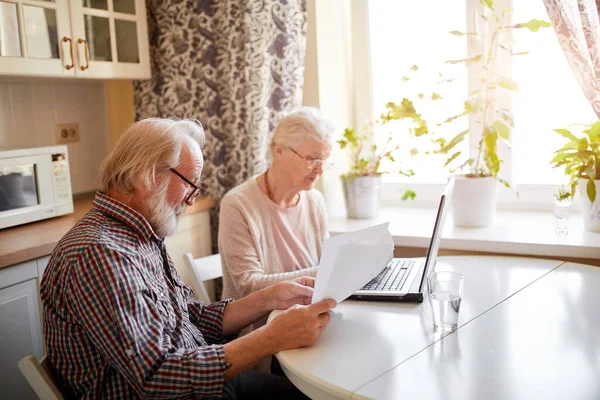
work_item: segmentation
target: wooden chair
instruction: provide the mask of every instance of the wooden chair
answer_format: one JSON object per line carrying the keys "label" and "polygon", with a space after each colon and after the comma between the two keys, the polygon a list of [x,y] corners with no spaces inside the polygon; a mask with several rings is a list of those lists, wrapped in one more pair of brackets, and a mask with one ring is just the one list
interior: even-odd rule
{"label": "wooden chair", "polygon": [[223,276],[220,254],[217,254],[205,257],[194,259],[191,253],[187,253],[183,255],[185,266],[193,273],[189,274],[194,277],[196,281],[196,285],[191,285],[196,288],[198,297],[206,304],[210,304],[216,300],[211,298],[204,283],[204,282],[218,278]]}
{"label": "wooden chair", "polygon": [[58,385],[53,378],[53,373],[46,356],[43,357],[40,362],[32,355],[26,356],[18,362],[18,367],[38,397],[43,400],[62,400],[63,396],[58,388]]}

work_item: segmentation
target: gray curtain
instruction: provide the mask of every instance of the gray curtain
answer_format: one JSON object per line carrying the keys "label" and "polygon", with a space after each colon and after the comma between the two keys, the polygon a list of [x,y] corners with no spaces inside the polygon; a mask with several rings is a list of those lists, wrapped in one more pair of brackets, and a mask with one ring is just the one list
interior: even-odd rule
{"label": "gray curtain", "polygon": [[[180,118],[194,118],[201,121],[207,134],[207,145],[204,150],[205,164],[202,180],[205,196],[212,196],[219,201],[226,192],[266,168],[266,152],[272,130],[284,113],[301,105],[306,39],[306,0],[211,0],[207,1],[147,0],[152,78],[146,81],[138,81],[134,84],[136,119],[151,117]],[[214,249],[217,243],[218,208],[211,215]]]}

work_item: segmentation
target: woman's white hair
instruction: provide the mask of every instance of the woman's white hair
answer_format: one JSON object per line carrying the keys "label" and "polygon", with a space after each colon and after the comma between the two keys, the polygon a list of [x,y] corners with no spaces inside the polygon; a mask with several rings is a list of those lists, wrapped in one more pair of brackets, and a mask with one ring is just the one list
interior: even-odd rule
{"label": "woman's white hair", "polygon": [[167,173],[170,168],[174,168],[178,166],[183,145],[190,138],[202,148],[205,143],[204,129],[198,120],[177,120],[154,118],[149,118],[137,122],[126,129],[109,155],[103,161],[100,168],[100,176],[101,190],[106,193],[110,188],[124,194],[132,194],[136,188],[150,189],[155,183],[157,178]]}
{"label": "woman's white hair", "polygon": [[313,140],[325,145],[331,149],[333,137],[335,129],[335,124],[318,109],[314,107],[305,106],[293,111],[282,118],[279,122],[274,131],[269,147],[268,153],[269,163],[272,163],[274,156],[274,147],[278,144],[284,146],[293,148],[301,144],[307,140]]}

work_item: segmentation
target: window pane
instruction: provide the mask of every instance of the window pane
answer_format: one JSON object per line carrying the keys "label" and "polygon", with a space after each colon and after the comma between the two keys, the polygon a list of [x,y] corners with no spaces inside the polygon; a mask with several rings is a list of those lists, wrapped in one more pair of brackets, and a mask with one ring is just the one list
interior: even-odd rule
{"label": "window pane", "polygon": [[90,54],[90,59],[96,61],[112,61],[111,43],[110,38],[109,22],[108,18],[85,15],[85,24],[86,38],[89,46]]}
{"label": "window pane", "polygon": [[[461,118],[439,129],[436,125],[451,116],[461,113],[468,92],[467,83],[467,69],[462,65],[443,64],[445,61],[463,59],[467,57],[466,37],[449,35],[449,31],[466,31],[466,17],[465,2],[441,0],[421,1],[378,0],[369,2],[371,63],[372,69],[373,105],[375,116],[379,117],[384,110],[387,102],[401,102],[403,97],[409,98],[428,123],[430,130],[435,129],[448,140],[468,128],[468,118]],[[387,138],[386,132],[393,131],[395,140],[402,148],[395,158],[402,160],[406,167],[413,168],[417,176],[410,178],[410,182],[445,182],[448,171],[443,166],[446,156],[424,155],[424,142],[429,142],[429,136],[411,140],[407,129],[414,124],[410,121],[397,121],[376,132],[377,141],[382,144]],[[454,149],[467,151],[468,144],[466,140]],[[419,149],[420,153],[412,158],[408,155],[413,147]],[[442,100],[430,101],[433,92],[441,94]],[[405,180],[400,176],[388,176],[386,180]],[[447,78],[455,78],[451,83],[438,84]],[[413,64],[418,66],[417,73],[410,70]],[[408,76],[411,80],[403,81],[403,76]],[[423,93],[423,100],[419,99],[419,93]],[[442,72],[443,76],[439,77],[438,72]]]}
{"label": "window pane", "polygon": [[18,57],[22,56],[21,49],[19,27],[17,12],[17,5],[5,2],[0,2],[0,56],[13,56]]}
{"label": "window pane", "polygon": [[82,0],[82,1],[84,7],[97,9],[108,10],[108,4],[107,0]]}
{"label": "window pane", "polygon": [[113,7],[115,12],[118,12],[130,14],[135,14],[135,1],[133,0],[114,0],[113,3]]}
{"label": "window pane", "polygon": [[48,9],[40,7],[24,5],[23,7],[25,26],[25,34],[28,56],[32,58],[59,58],[57,27],[56,11],[52,9]]}
{"label": "window pane", "polygon": [[135,22],[115,19],[115,26],[117,49],[117,58],[119,62],[139,63],[139,55],[137,37],[137,27]]}
{"label": "window pane", "polygon": [[[513,140],[514,176],[516,184],[562,184],[566,180],[561,169],[552,169],[548,163],[554,156],[553,152],[561,147],[567,141],[552,130],[566,127],[574,123],[591,123],[597,118],[579,86],[565,58],[553,28],[546,28],[534,33],[524,29],[514,31],[516,51],[533,51],[527,55],[513,57],[513,77],[519,83],[520,91],[513,98],[513,106],[515,121],[515,128]],[[533,18],[549,20],[542,1],[514,2],[514,21],[518,23],[528,21]]]}

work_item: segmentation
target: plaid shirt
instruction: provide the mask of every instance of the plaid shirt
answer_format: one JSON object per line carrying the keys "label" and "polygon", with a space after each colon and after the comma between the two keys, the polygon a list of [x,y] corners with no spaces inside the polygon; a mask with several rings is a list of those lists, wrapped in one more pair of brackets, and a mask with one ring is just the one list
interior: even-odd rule
{"label": "plaid shirt", "polygon": [[222,335],[222,319],[227,300],[207,306],[194,298],[191,289],[182,282],[168,254],[163,240],[156,235],[144,217],[124,204],[98,192],[94,200],[94,208],[65,235],[55,248],[41,283],[41,295],[43,303],[45,335],[48,357],[65,387],[78,397],[110,399],[117,398],[188,398],[222,395],[226,366],[223,345],[228,339]]}

